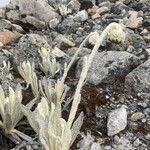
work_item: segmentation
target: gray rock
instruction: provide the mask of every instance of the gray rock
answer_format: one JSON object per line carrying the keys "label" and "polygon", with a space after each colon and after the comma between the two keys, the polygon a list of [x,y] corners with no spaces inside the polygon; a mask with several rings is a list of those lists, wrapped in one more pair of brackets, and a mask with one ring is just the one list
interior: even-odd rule
{"label": "gray rock", "polygon": [[[127,15],[127,12],[129,8],[125,4],[123,4],[123,2],[120,1],[118,1],[115,3],[116,4],[111,7],[111,13],[119,15],[121,14],[121,15],[125,15],[126,12],[126,15]],[[125,12],[125,13],[124,13]]]}
{"label": "gray rock", "polygon": [[49,28],[54,28],[58,26],[59,22],[60,21],[56,18],[55,18],[51,20],[50,20],[48,24],[49,26]]}
{"label": "gray rock", "polygon": [[7,57],[6,57],[4,53],[2,48],[0,48],[0,67],[3,67],[3,61],[7,61],[6,62],[10,59]]}
{"label": "gray rock", "polygon": [[10,30],[12,25],[10,21],[9,20],[1,19],[0,22],[0,31],[9,30]]}
{"label": "gray rock", "polygon": [[139,66],[126,76],[125,81],[125,86],[126,90],[128,93],[134,95],[132,96],[137,96],[137,95],[142,98],[148,98],[149,100],[150,96],[150,59],[148,60],[144,63]]}
{"label": "gray rock", "polygon": [[[105,1],[106,0],[97,0],[97,4],[100,5],[101,5],[101,3],[105,2]],[[110,1],[106,1],[107,2],[108,2]]]}
{"label": "gray rock", "polygon": [[144,113],[150,115],[150,108],[146,108],[144,111]]}
{"label": "gray rock", "polygon": [[3,19],[1,19],[0,22],[0,31],[4,31],[8,30],[20,32],[24,32],[23,28],[20,26],[16,24],[12,24],[9,20]]}
{"label": "gray rock", "polygon": [[138,137],[134,142],[133,144],[136,148],[137,147],[142,144],[142,143]]}
{"label": "gray rock", "polygon": [[22,19],[22,22],[32,24],[35,28],[40,29],[44,29],[45,27],[46,26],[44,21],[41,21],[35,17],[27,15],[26,17]]}
{"label": "gray rock", "polygon": [[71,48],[69,47],[74,47],[75,45],[75,43],[63,35],[61,34],[59,34],[54,40],[54,41],[56,44],[58,48],[62,49]]}
{"label": "gray rock", "polygon": [[[85,57],[83,56],[87,55],[91,53],[91,49],[85,48],[83,48],[81,52],[79,52],[78,56],[81,57]],[[77,50],[79,48],[77,47],[72,47],[74,48],[69,48],[66,52],[70,57],[74,57],[73,56]]]}
{"label": "gray rock", "polygon": [[81,10],[87,9],[86,10],[94,6],[92,5],[95,5],[95,0],[80,0],[81,8]]}
{"label": "gray rock", "polygon": [[[12,0],[8,6],[7,7],[8,10],[11,10],[6,13],[8,19],[12,19],[13,21],[17,20],[22,21],[23,18],[25,22],[25,20],[24,18],[29,15],[30,17],[31,15],[37,19],[36,21],[37,23],[37,20],[41,21],[48,22],[53,19],[55,18],[59,18],[60,21],[61,17],[57,12],[56,14],[55,10],[48,4],[47,0],[25,0],[27,1],[21,0]],[[35,23],[35,20],[34,21]],[[31,23],[32,25],[32,22]]]}
{"label": "gray rock", "polygon": [[131,33],[132,43],[135,49],[139,49],[140,48],[145,49],[146,48],[146,44],[142,37],[143,36],[141,36],[137,34]]}
{"label": "gray rock", "polygon": [[109,114],[107,124],[107,132],[108,136],[112,136],[116,134],[125,129],[125,128],[127,124],[127,115],[126,106],[123,105],[122,107],[114,110],[110,113]]}
{"label": "gray rock", "polygon": [[21,36],[23,37],[19,40],[18,45],[15,52],[15,63],[19,64],[17,63],[27,60],[32,61],[30,62],[34,61],[36,65],[40,62],[38,62],[39,60],[39,52],[38,52],[42,47],[48,49],[50,49],[50,47],[46,40],[41,36],[40,36],[37,34],[28,34],[23,36]]}
{"label": "gray rock", "polygon": [[102,148],[100,144],[101,143],[97,143],[95,142],[91,145],[91,149],[89,150],[102,150]]}
{"label": "gray rock", "polygon": [[4,8],[0,8],[0,19],[3,18],[5,18],[5,9]]}
{"label": "gray rock", "polygon": [[137,112],[133,114],[132,113],[131,120],[133,121],[137,121],[142,119],[146,116],[141,112]]}
{"label": "gray rock", "polygon": [[19,11],[17,10],[8,10],[10,11],[6,12],[6,15],[9,20],[20,20],[21,19],[19,13]]}
{"label": "gray rock", "polygon": [[12,31],[16,31],[20,33],[23,33],[24,31],[22,27],[18,25],[14,24],[12,24]]}
{"label": "gray rock", "polygon": [[74,20],[80,22],[86,21],[88,18],[88,14],[86,10],[81,10],[83,11],[79,11],[74,17]]}
{"label": "gray rock", "polygon": [[71,11],[72,12],[78,12],[80,9],[80,4],[78,0],[72,0],[68,3],[68,7]]}
{"label": "gray rock", "polygon": [[67,17],[65,18],[64,19],[58,26],[59,27],[57,27],[60,32],[60,33],[65,34],[71,34],[76,31],[79,26],[80,23],[75,21],[74,20],[73,18],[75,17],[71,15],[67,15],[69,16],[65,16]]}
{"label": "gray rock", "polygon": [[[107,51],[109,52],[105,52],[97,53],[94,59],[88,72],[86,80],[90,83],[95,85],[102,84],[102,83],[109,84],[113,83],[120,78],[120,79],[125,78],[126,75],[133,70],[133,68],[139,64],[139,59],[135,56],[127,52]],[[77,65],[76,76],[79,77],[81,71],[83,58],[81,58]]]}

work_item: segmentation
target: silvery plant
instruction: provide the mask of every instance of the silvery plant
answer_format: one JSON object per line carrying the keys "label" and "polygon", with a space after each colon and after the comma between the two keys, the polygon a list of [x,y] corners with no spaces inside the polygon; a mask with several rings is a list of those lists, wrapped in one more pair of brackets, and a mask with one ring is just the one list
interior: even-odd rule
{"label": "silvery plant", "polygon": [[24,61],[22,64],[21,62],[19,67],[18,65],[18,70],[20,74],[27,83],[27,89],[29,85],[31,85],[32,91],[35,97],[38,97],[39,96],[38,81],[37,76],[35,72],[35,66],[34,62],[32,63],[31,63],[28,61]]}
{"label": "silvery plant", "polygon": [[41,59],[42,59],[40,65],[39,63],[41,70],[46,74],[44,75],[50,74],[53,78],[58,71],[59,71],[60,66],[58,62],[57,62],[55,57],[50,54],[50,50],[49,52],[46,48],[41,48],[41,50],[39,50],[39,55],[40,53]]}
{"label": "silvery plant", "polygon": [[70,12],[71,14],[71,9],[69,8],[68,7],[66,4],[59,4],[58,7],[59,11],[62,16],[67,16]]}
{"label": "silvery plant", "polygon": [[72,127],[73,128],[70,128],[68,122],[67,122],[62,118],[61,114],[61,110],[56,107],[54,103],[51,103],[51,110],[49,107],[47,100],[44,98],[42,98],[36,109],[32,112],[30,110],[23,106],[22,109],[24,113],[28,119],[30,124],[34,130],[39,136],[39,139],[43,146],[45,150],[68,150],[71,145],[78,134],[82,124],[83,120],[83,115],[82,112],[74,123]]}
{"label": "silvery plant", "polygon": [[[29,140],[32,139],[16,129],[15,128],[17,124],[21,119],[24,115],[21,109],[22,103],[22,94],[21,90],[19,86],[17,86],[16,90],[13,90],[10,86],[9,89],[8,96],[5,96],[4,90],[3,89],[1,85],[0,88],[0,113],[1,117],[0,122],[0,126],[6,134],[11,135],[15,134],[25,139],[25,140]],[[36,99],[33,99],[33,100],[25,106],[29,109],[31,109],[34,104]]]}
{"label": "silvery plant", "polygon": [[[81,113],[75,121],[76,114],[81,98],[81,89],[84,83],[90,66],[97,51],[102,44],[105,40],[109,40],[113,42],[124,42],[125,38],[125,34],[121,27],[118,23],[110,23],[104,30],[101,35],[94,33],[89,34],[82,43],[72,58],[69,64],[64,66],[64,72],[61,78],[57,80],[57,82],[53,84],[47,82],[46,78],[38,82],[34,69],[34,65],[29,62],[22,63],[20,67],[18,68],[20,73],[27,83],[31,84],[32,89],[34,94],[41,96],[41,102],[38,104],[36,110],[32,111],[27,107],[23,105],[21,107],[24,114],[27,118],[31,126],[38,135],[40,142],[45,150],[68,150],[76,138],[80,130],[81,126],[83,122],[83,114]],[[83,66],[77,86],[75,92],[72,103],[71,109],[67,120],[63,119],[61,105],[64,100],[65,102],[65,97],[68,90],[65,84],[65,80],[68,72],[79,53],[83,48],[84,44],[89,40],[94,46],[92,51],[90,55],[85,57],[83,61]],[[92,43],[92,39],[94,40]]]}

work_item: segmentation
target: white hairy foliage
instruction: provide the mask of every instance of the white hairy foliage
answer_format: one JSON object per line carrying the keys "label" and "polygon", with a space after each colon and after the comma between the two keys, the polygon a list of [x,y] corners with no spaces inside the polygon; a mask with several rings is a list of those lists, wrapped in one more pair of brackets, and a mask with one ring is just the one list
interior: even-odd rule
{"label": "white hairy foliage", "polygon": [[10,71],[11,70],[11,66],[9,60],[8,62],[4,61],[3,62],[3,68],[2,68],[8,75]]}
{"label": "white hairy foliage", "polygon": [[[10,87],[9,88],[8,96],[6,97],[4,93],[4,91],[1,85],[0,86],[0,114],[1,118],[0,122],[0,126],[4,131],[7,134],[11,134],[17,132],[18,132],[15,128],[15,127],[19,121],[20,121],[24,114],[23,113],[21,109],[22,101],[22,94],[21,90],[18,85],[15,91]],[[30,110],[34,104],[36,100],[37,99],[33,99],[33,100],[29,102],[29,103],[25,106]],[[23,133],[19,132],[20,133],[24,135]]]}
{"label": "white hairy foliage", "polygon": [[35,97],[37,97],[39,94],[38,80],[35,72],[35,64],[33,63],[28,62],[30,61],[24,61],[22,64],[21,62],[19,67],[18,65],[18,70],[20,74],[27,83],[29,85],[31,85],[32,91]]}
{"label": "white hairy foliage", "polygon": [[[22,110],[27,118],[30,124],[35,131],[38,135],[41,143],[46,150],[68,150],[71,145],[74,141],[81,127],[83,120],[83,114],[80,114],[78,118],[74,121],[77,110],[79,104],[81,99],[81,95],[80,93],[86,77],[90,66],[92,62],[97,51],[104,41],[104,40],[109,39],[112,41],[119,42],[123,42],[125,38],[125,35],[120,25],[116,23],[112,23],[107,26],[99,37],[94,41],[95,45],[91,53],[88,57],[85,57],[83,63],[83,68],[80,77],[79,81],[76,88],[72,104],[68,120],[66,122],[62,117],[61,104],[64,99],[66,95],[66,91],[64,83],[68,72],[78,54],[82,49],[84,45],[89,39],[93,34],[93,33],[89,34],[86,38],[81,44],[78,50],[77,50],[69,64],[64,67],[64,73],[61,79],[58,79],[54,86],[49,83],[47,83],[46,79],[40,82],[39,86],[40,92],[43,97],[37,107],[33,112],[25,106],[22,106]],[[27,72],[31,72],[32,65],[26,64],[30,67],[26,67],[25,65],[20,68],[20,73],[21,71],[23,78],[27,74],[29,74]],[[23,68],[22,70],[23,67],[29,70],[26,72]],[[28,81],[28,76],[27,79]],[[39,85],[34,85],[37,86]]]}
{"label": "white hairy foliage", "polygon": [[50,53],[47,49],[43,48],[40,50],[39,49],[39,53],[40,55],[42,60],[40,64],[39,63],[41,70],[46,74],[44,75],[50,74],[53,78],[57,72],[58,72],[60,67],[58,62],[57,62],[55,57],[50,54]]}
{"label": "white hairy foliage", "polygon": [[23,114],[21,110],[21,106],[22,98],[21,90],[18,90],[14,91],[10,86],[9,89],[9,96],[7,97],[6,98],[3,90],[1,86],[0,87],[0,113],[2,120],[0,122],[0,126],[4,129],[5,133],[9,134],[9,133],[13,132],[14,129],[16,125],[20,120],[23,116]]}
{"label": "white hairy foliage", "polygon": [[[57,109],[57,108],[54,103],[51,103],[51,109],[49,109],[49,106],[46,99],[44,98],[43,97],[41,101],[38,105],[34,112],[32,112],[27,108],[24,106],[22,106],[22,109],[24,113],[28,119],[30,124],[35,131],[39,136],[39,139],[41,143],[46,150],[68,150],[72,141],[72,139],[75,139],[75,137],[72,137],[77,135],[74,132],[76,128],[76,132],[79,133],[78,129],[77,125],[74,125],[74,129],[71,130],[72,129],[68,128],[67,123],[61,116],[61,112],[57,112],[62,110]],[[82,122],[83,118],[79,121]],[[81,127],[79,124],[78,126]],[[79,120],[78,118],[77,122]],[[81,114],[80,117],[81,119]]]}
{"label": "white hairy foliage", "polygon": [[67,5],[63,4],[59,4],[58,7],[59,11],[62,16],[67,16],[70,12],[71,14],[71,11],[68,7]]}
{"label": "white hairy foliage", "polygon": [[99,35],[97,31],[96,31],[94,32],[93,32],[89,38],[89,43],[93,45],[95,45],[97,41],[97,40],[99,37]]}
{"label": "white hairy foliage", "polygon": [[33,62],[32,64],[28,61],[24,61],[22,64],[21,62],[19,67],[18,65],[18,70],[20,74],[23,78],[28,84],[31,84],[32,80],[32,76],[34,73],[35,69],[35,65]]}
{"label": "white hairy foliage", "polygon": [[112,29],[108,30],[107,35],[108,33],[107,37],[110,41],[119,43],[123,43],[125,40],[125,34],[123,30],[122,29],[121,25],[120,25],[117,23],[111,23],[110,26],[111,24],[111,28]]}
{"label": "white hairy foliage", "polygon": [[52,101],[55,105],[57,105],[61,104],[66,96],[67,92],[70,89],[63,83],[59,81],[61,80],[57,80],[57,84],[56,82],[55,85],[50,85],[52,84],[45,79],[47,78],[43,78],[40,82],[39,80],[39,86],[41,95],[46,99],[48,100],[48,104],[50,104],[49,106],[50,106]]}

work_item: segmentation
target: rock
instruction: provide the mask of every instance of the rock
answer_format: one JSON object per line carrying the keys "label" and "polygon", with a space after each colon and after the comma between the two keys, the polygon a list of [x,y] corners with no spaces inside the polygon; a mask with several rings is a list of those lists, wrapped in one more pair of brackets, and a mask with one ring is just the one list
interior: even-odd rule
{"label": "rock", "polygon": [[80,0],[81,8],[79,9],[83,10],[86,9],[86,10],[92,7],[93,7],[93,6],[95,2],[95,0]]}
{"label": "rock", "polygon": [[0,54],[0,67],[3,67],[3,61],[8,62],[9,60],[8,56],[7,58],[6,56],[2,50],[4,49],[1,49]]}
{"label": "rock", "polygon": [[10,21],[9,20],[1,19],[0,22],[0,31],[9,30],[11,29],[12,25]]}
{"label": "rock", "polygon": [[15,20],[13,21],[17,20],[20,20],[20,15],[18,10],[8,10],[10,11],[6,12],[6,15],[9,20]]}
{"label": "rock", "polygon": [[80,9],[80,4],[78,0],[72,0],[68,3],[68,7],[71,11],[72,12],[78,12]]}
{"label": "rock", "polygon": [[39,65],[39,51],[41,48],[45,48],[50,50],[50,47],[46,40],[41,36],[40,36],[37,34],[27,34],[21,37],[23,38],[20,39],[16,48],[15,55],[15,63],[17,63],[17,64],[26,60],[28,60],[32,62],[33,60],[37,66],[38,63]]}
{"label": "rock", "polygon": [[128,45],[130,46],[125,50],[128,52],[135,55],[140,59],[141,63],[146,60],[147,60],[148,56],[149,56],[148,52],[144,49],[135,49],[132,45]]}
{"label": "rock", "polygon": [[[127,52],[107,51],[109,52],[105,52],[97,53],[94,58],[90,68],[87,75],[86,81],[90,83],[95,85],[102,84],[111,84],[115,82],[120,79],[125,78],[126,75],[133,70],[133,68],[137,66],[139,63],[139,59],[135,56]],[[79,77],[81,70],[82,66],[82,62],[83,58],[81,58],[77,65],[76,76]]]}
{"label": "rock", "polygon": [[111,9],[111,13],[119,15],[123,15],[122,14],[124,15],[124,11],[127,15],[127,12],[129,9],[127,6],[120,1],[119,1],[115,3],[116,4],[112,6]]}
{"label": "rock", "polygon": [[24,32],[23,28],[20,26],[16,24],[12,24],[9,20],[3,19],[1,19],[0,22],[0,31],[5,31],[9,30],[13,31],[22,32],[20,33]]}
{"label": "rock", "polygon": [[4,8],[0,8],[0,19],[3,18],[5,18],[5,9]]}
{"label": "rock", "polygon": [[57,27],[60,21],[56,18],[55,18],[49,21],[49,27],[52,28],[52,29]]}
{"label": "rock", "polygon": [[[40,26],[39,24],[40,27],[44,24],[42,22],[49,22],[51,20],[55,18],[61,19],[61,16],[57,13],[55,11],[47,2],[47,0],[25,0],[27,1],[21,0],[12,0],[8,6],[7,7],[8,13],[7,11],[6,15],[8,19],[12,19],[12,21],[17,21],[15,20],[23,21],[25,24],[27,20],[29,22],[32,24],[32,21],[30,20],[33,20],[33,25],[36,25],[36,27],[39,22]],[[32,17],[25,18],[28,16],[31,16],[32,13]],[[43,21],[41,22],[39,21]]]}
{"label": "rock", "polygon": [[138,17],[138,12],[134,11],[129,11],[129,19],[126,24],[127,27],[132,29],[136,29],[137,28],[141,25],[142,25],[142,22],[143,18],[142,17]]}
{"label": "rock", "polygon": [[89,15],[93,15],[97,13],[97,10],[100,8],[96,5],[95,4],[92,8],[88,9],[88,13]]}
{"label": "rock", "polygon": [[147,27],[149,27],[150,25],[150,16],[144,16],[143,19],[143,25]]}
{"label": "rock", "polygon": [[26,17],[22,19],[22,22],[32,24],[35,28],[41,30],[39,29],[44,29],[46,25],[45,26],[45,22],[41,21],[38,19],[32,16],[27,15]]}
{"label": "rock", "polygon": [[88,11],[89,15],[91,15],[91,18],[94,19],[98,18],[102,15],[109,12],[110,10],[111,9],[105,6],[103,6],[99,8],[99,7],[95,5],[96,6],[94,6],[90,9]]}
{"label": "rock", "polygon": [[65,19],[64,17],[64,20],[60,23],[58,24],[57,29],[61,34],[68,34],[68,35],[73,33],[76,32],[77,28],[80,26],[81,22],[78,22],[74,20],[74,16],[72,15],[68,15],[68,17],[67,15]]}
{"label": "rock", "polygon": [[150,57],[150,48],[149,48],[147,49],[146,50],[146,51]]}
{"label": "rock", "polygon": [[97,12],[96,14],[92,15],[91,17],[93,20],[101,17],[100,16]]}
{"label": "rock", "polygon": [[24,33],[24,31],[22,27],[18,25],[14,24],[13,23],[11,29],[12,27],[12,31],[16,31],[20,33]]}
{"label": "rock", "polygon": [[88,14],[86,10],[81,10],[83,11],[79,11],[74,17],[74,20],[80,22],[86,21],[88,18]]}
{"label": "rock", "polygon": [[142,30],[140,34],[143,35],[147,35],[149,32],[146,28]]}
{"label": "rock", "polygon": [[83,134],[82,135],[81,134],[82,138],[77,144],[78,148],[78,150],[90,150],[91,145],[94,141],[95,140],[94,136],[91,135],[91,133],[87,133],[87,135]]}
{"label": "rock", "polygon": [[[84,47],[81,52],[79,52],[78,56],[81,57],[85,57],[83,56],[87,55],[91,53],[91,49],[86,48]],[[71,47],[73,48],[69,48],[66,52],[70,57],[73,57],[74,53],[77,51],[78,47]]]}
{"label": "rock", "polygon": [[103,15],[104,13],[108,13],[110,10],[111,9],[105,6],[100,7],[97,11],[97,12],[99,15]]}
{"label": "rock", "polygon": [[133,143],[134,146],[137,147],[143,143],[139,140],[139,139],[138,137]]}
{"label": "rock", "polygon": [[137,105],[142,108],[145,108],[149,105],[145,102],[147,101],[143,102],[139,102]]}
{"label": "rock", "polygon": [[101,6],[103,3],[108,3],[106,2],[110,3],[110,1],[102,0],[97,0],[97,5]]}
{"label": "rock", "polygon": [[95,45],[97,41],[98,38],[99,40],[99,36],[100,37],[98,32],[94,31],[96,32],[92,32],[94,33],[89,37],[88,41],[91,45]]}
{"label": "rock", "polygon": [[0,43],[0,47],[4,46],[4,45],[1,41]]}
{"label": "rock", "polygon": [[130,36],[131,36],[131,40],[132,44],[135,49],[146,49],[146,44],[143,38],[141,38],[143,37],[139,35],[134,33],[131,33]]}
{"label": "rock", "polygon": [[67,56],[66,55],[66,53],[65,53],[58,48],[59,47],[54,47],[53,51],[52,49],[52,53],[55,57],[59,58]]}
{"label": "rock", "polygon": [[15,41],[23,35],[17,32],[0,32],[0,42],[4,45],[8,44]]}
{"label": "rock", "polygon": [[147,46],[145,41],[144,41],[143,37],[138,34],[136,34],[132,32],[130,31],[132,30],[128,30],[128,32],[129,32],[127,36],[128,36],[129,40],[129,44],[130,44],[127,49],[126,51],[127,51],[137,56],[137,58],[138,56],[141,61],[142,59],[142,62],[148,59],[148,55],[149,56],[147,51],[146,50]]}
{"label": "rock", "polygon": [[137,112],[133,114],[132,113],[131,120],[133,121],[137,121],[142,119],[146,116],[141,112]]}
{"label": "rock", "polygon": [[125,129],[125,128],[127,124],[127,113],[126,108],[125,106],[121,106],[123,107],[114,110],[110,113],[109,114],[107,124],[107,134],[108,136],[112,136],[116,134]]}
{"label": "rock", "polygon": [[150,115],[150,108],[146,108],[144,111],[144,113]]}
{"label": "rock", "polygon": [[102,148],[100,144],[101,143],[96,143],[95,141],[92,145],[90,150],[102,150]]}
{"label": "rock", "polygon": [[150,43],[150,34],[148,35],[143,36],[144,40],[148,43]]}
{"label": "rock", "polygon": [[145,138],[148,140],[150,140],[150,134],[147,134],[146,136],[145,134]]}
{"label": "rock", "polygon": [[130,94],[134,96],[135,96],[139,95],[138,96],[145,99],[146,98],[150,99],[150,59],[147,60],[147,61],[139,66],[126,76],[125,81],[125,85],[126,91]]}
{"label": "rock", "polygon": [[54,40],[54,41],[56,44],[58,48],[62,49],[66,49],[72,47],[76,46],[75,45],[75,43],[68,39],[63,35],[59,34]]}

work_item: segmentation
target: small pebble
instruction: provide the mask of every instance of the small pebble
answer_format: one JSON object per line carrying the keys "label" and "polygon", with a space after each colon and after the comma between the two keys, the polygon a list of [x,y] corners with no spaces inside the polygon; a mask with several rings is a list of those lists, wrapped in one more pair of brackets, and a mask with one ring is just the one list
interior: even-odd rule
{"label": "small pebble", "polygon": [[79,11],[74,17],[74,20],[80,22],[86,21],[88,18],[88,14],[86,10],[81,10],[83,11]]}
{"label": "small pebble", "polygon": [[132,121],[136,121],[140,120],[146,116],[141,112],[137,112],[133,114],[132,113],[131,119]]}
{"label": "small pebble", "polygon": [[134,141],[133,145],[136,147],[138,147],[141,143],[141,142],[138,138]]}
{"label": "small pebble", "polygon": [[126,106],[122,105],[122,107],[114,110],[110,113],[109,113],[107,125],[107,132],[108,136],[112,136],[116,134],[125,129],[125,128],[127,124],[127,115]]}

